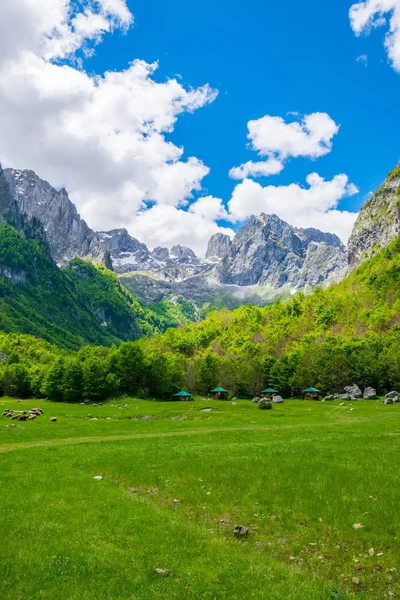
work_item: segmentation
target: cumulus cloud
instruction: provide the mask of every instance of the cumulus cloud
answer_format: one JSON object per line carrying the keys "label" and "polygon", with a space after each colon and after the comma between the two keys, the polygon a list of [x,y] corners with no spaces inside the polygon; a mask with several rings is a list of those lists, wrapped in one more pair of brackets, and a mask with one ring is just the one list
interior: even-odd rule
{"label": "cumulus cloud", "polygon": [[[182,233],[177,226],[171,228],[170,216],[174,210],[181,227],[197,228],[205,236],[217,229],[212,216],[192,209],[188,218],[180,207],[188,208],[210,169],[197,157],[184,158],[184,150],[167,139],[180,115],[193,112],[213,101],[218,93],[207,85],[194,89],[186,87],[175,78],[157,83],[153,77],[158,65],[135,59],[125,70],[89,75],[80,64],[106,34],[119,29],[125,32],[134,22],[125,0],[82,0],[78,4],[69,0],[16,0],[12,2],[0,2],[0,158],[6,166],[32,169],[56,186],[65,186],[83,216],[94,229],[104,229],[124,226],[150,244],[153,238],[152,227],[148,231],[141,225],[164,214],[167,222],[159,228],[168,227],[171,244],[178,242]],[[195,240],[198,252],[204,250],[207,240],[198,234]],[[146,219],[146,207],[152,207]],[[170,210],[161,210],[168,205]]]}
{"label": "cumulus cloud", "polygon": [[347,175],[343,174],[337,175],[331,180],[327,181],[315,173],[307,175],[306,182],[308,186],[302,187],[297,184],[291,184],[287,186],[268,186],[264,187],[252,180],[246,179],[235,187],[228,205],[230,214],[230,219],[234,221],[243,221],[252,215],[264,212],[268,214],[275,214],[292,225],[300,227],[312,227],[325,231],[335,233],[346,243],[358,214],[337,209],[340,200],[358,193],[357,187],[349,181]]}
{"label": "cumulus cloud", "polygon": [[356,58],[356,62],[363,64],[365,68],[368,66],[368,55],[363,54],[365,55],[361,55]]}
{"label": "cumulus cloud", "polygon": [[261,157],[268,157],[265,161],[255,162],[251,161],[230,170],[230,176],[235,179],[240,179],[251,176],[256,177],[277,174],[284,168],[284,163],[291,157],[306,157],[315,159],[329,153],[332,149],[333,137],[339,132],[339,127],[328,114],[316,112],[302,117],[292,113],[298,119],[287,122],[281,117],[267,115],[257,120],[248,121],[248,138],[250,142],[250,146]]}
{"label": "cumulus cloud", "polygon": [[356,36],[366,32],[367,36],[373,27],[388,26],[388,30],[385,37],[385,47],[393,67],[396,71],[400,72],[400,4],[399,0],[366,0],[352,5],[349,12],[351,26]]}

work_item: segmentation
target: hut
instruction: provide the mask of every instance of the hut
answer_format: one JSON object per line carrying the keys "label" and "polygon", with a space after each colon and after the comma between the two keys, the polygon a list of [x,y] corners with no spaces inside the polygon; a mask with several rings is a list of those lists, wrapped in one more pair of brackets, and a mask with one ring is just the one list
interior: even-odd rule
{"label": "hut", "polygon": [[261,394],[266,397],[271,398],[275,395],[279,394],[280,393],[276,390],[272,388],[268,388],[266,389],[261,391]]}
{"label": "hut", "polygon": [[218,400],[226,400],[228,396],[229,392],[229,391],[221,387],[218,387],[210,391],[210,394],[213,399]]}
{"label": "hut", "polygon": [[306,400],[320,400],[321,398],[321,391],[313,387],[310,387],[302,391],[303,399]]}
{"label": "hut", "polygon": [[191,398],[192,398],[192,394],[189,393],[185,391],[181,391],[173,395],[173,399],[176,400],[187,400]]}

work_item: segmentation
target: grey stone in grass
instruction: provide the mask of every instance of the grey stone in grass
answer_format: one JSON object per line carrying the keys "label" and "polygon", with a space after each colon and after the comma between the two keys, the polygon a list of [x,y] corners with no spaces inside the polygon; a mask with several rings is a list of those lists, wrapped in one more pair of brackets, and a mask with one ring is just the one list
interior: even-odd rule
{"label": "grey stone in grass", "polygon": [[354,398],[361,398],[362,396],[362,392],[360,388],[355,384],[354,384],[350,386],[346,386],[344,389],[346,393],[352,396],[354,396]]}
{"label": "grey stone in grass", "polygon": [[238,525],[237,525],[234,530],[234,534],[237,536],[244,536],[248,534],[248,529],[246,526]]}
{"label": "grey stone in grass", "polygon": [[386,405],[393,404],[394,402],[392,397],[387,397],[389,398],[384,398],[382,401],[382,403]]}
{"label": "grey stone in grass", "polygon": [[393,397],[397,396],[398,398],[399,394],[397,391],[392,391],[388,393],[384,396],[387,397]]}
{"label": "grey stone in grass", "polygon": [[376,398],[377,394],[375,389],[371,387],[366,387],[364,391],[363,398],[366,399],[372,399]]}
{"label": "grey stone in grass", "polygon": [[345,394],[341,394],[340,397],[341,399],[346,400],[355,400],[355,397],[347,393]]}
{"label": "grey stone in grass", "polygon": [[256,397],[255,397],[252,399],[252,403],[256,403],[260,402],[260,398]]}
{"label": "grey stone in grass", "polygon": [[282,403],[284,402],[282,397],[278,395],[274,396],[273,397],[272,402],[275,403]]}
{"label": "grey stone in grass", "polygon": [[324,400],[325,401],[330,401],[335,399],[337,397],[334,395],[329,395],[325,397]]}

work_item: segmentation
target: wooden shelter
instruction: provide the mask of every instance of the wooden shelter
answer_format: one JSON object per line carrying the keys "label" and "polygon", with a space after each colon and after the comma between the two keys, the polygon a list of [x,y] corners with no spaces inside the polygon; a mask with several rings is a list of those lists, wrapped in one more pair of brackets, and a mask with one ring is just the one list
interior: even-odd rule
{"label": "wooden shelter", "polygon": [[210,394],[213,399],[218,400],[226,400],[228,396],[229,392],[229,391],[221,387],[218,387],[210,391]]}
{"label": "wooden shelter", "polygon": [[321,391],[313,387],[310,387],[302,391],[303,399],[306,400],[320,400],[321,398]]}
{"label": "wooden shelter", "polygon": [[181,391],[173,395],[173,399],[176,400],[187,400],[191,398],[192,398],[192,394],[189,393],[185,391]]}
{"label": "wooden shelter", "polygon": [[261,394],[266,397],[271,398],[275,395],[279,394],[280,393],[276,390],[272,388],[268,388],[266,389],[261,391]]}

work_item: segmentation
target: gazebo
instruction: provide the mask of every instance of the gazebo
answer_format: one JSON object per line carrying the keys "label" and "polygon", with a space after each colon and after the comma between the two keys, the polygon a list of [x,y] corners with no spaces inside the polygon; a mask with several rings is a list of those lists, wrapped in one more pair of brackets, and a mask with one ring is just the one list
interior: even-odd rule
{"label": "gazebo", "polygon": [[210,393],[213,399],[220,400],[226,400],[229,393],[229,391],[221,387],[218,387],[210,391]]}
{"label": "gazebo", "polygon": [[313,387],[310,387],[302,391],[304,401],[305,400],[320,400],[321,396],[321,391]]}
{"label": "gazebo", "polygon": [[173,395],[173,399],[178,400],[187,400],[191,398],[192,398],[192,394],[189,393],[185,391],[181,391]]}
{"label": "gazebo", "polygon": [[272,388],[268,388],[266,389],[261,391],[261,395],[262,394],[267,397],[271,398],[274,394],[275,395],[280,393],[276,390]]}

